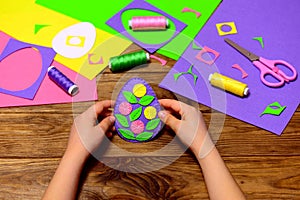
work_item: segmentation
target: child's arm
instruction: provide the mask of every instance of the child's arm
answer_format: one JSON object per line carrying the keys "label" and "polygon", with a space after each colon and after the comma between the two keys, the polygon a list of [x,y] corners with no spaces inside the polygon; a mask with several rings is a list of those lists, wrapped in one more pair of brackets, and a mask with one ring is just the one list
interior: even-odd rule
{"label": "child's arm", "polygon": [[[230,173],[210,138],[204,121],[201,112],[190,106],[181,102],[173,100],[165,100],[160,100],[160,104],[168,111],[160,111],[159,116],[164,123],[174,130],[176,134],[181,140],[184,143],[190,148],[197,158],[202,169],[210,198],[214,200],[241,200],[246,198]],[[181,119],[178,119],[169,113],[173,113],[180,115]]]}
{"label": "child's arm", "polygon": [[[86,111],[77,117],[76,118],[72,127],[68,144],[67,148],[63,157],[44,195],[43,200],[64,200],[75,199],[76,195],[81,172],[87,159],[92,151],[94,151],[100,144],[105,136],[105,134],[110,137],[111,133],[110,130],[113,124],[115,119],[108,110],[112,105],[112,101],[103,101],[97,103]],[[97,119],[99,115],[102,115],[104,119],[97,125],[96,124]]]}

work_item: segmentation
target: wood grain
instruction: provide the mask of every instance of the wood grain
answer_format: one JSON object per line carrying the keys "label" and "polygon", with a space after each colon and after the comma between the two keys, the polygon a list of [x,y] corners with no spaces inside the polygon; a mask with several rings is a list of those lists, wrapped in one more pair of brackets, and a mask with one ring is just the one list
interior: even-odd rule
{"label": "wood grain", "polygon": [[[205,121],[211,127],[217,147],[231,172],[249,199],[300,199],[300,111],[299,107],[282,135],[277,136],[269,132],[228,116],[158,87],[158,84],[176,61],[157,55],[168,60],[168,66],[161,66],[155,60],[150,64],[127,72],[114,74],[107,69],[98,76],[97,84],[99,96],[99,100],[114,99],[123,84],[128,78],[137,76],[146,79],[153,88],[159,99],[166,98],[179,99],[195,106],[202,111]],[[100,160],[91,157],[82,175],[79,199],[178,199],[182,200],[195,199],[209,199],[200,168],[191,152],[185,148],[170,129],[165,126],[158,138],[148,143],[132,144],[124,141],[116,136],[110,141],[102,145],[94,156]],[[80,103],[3,108],[0,109],[0,199],[40,199],[43,193],[52,177],[65,150],[71,125],[75,116],[94,103],[92,102],[84,102]],[[133,45],[127,51],[140,49]],[[158,151],[165,147],[165,151]]]}

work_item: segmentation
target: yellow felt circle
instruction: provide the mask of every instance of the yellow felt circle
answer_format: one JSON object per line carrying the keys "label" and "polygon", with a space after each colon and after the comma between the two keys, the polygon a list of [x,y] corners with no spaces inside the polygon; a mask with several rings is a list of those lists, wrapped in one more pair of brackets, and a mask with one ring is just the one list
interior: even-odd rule
{"label": "yellow felt circle", "polygon": [[133,94],[137,97],[142,97],[146,94],[147,90],[145,86],[146,85],[140,84],[136,84],[133,88]]}
{"label": "yellow felt circle", "polygon": [[156,116],[157,112],[156,108],[152,106],[147,106],[149,107],[145,108],[144,113],[145,118],[149,120],[154,119]]}

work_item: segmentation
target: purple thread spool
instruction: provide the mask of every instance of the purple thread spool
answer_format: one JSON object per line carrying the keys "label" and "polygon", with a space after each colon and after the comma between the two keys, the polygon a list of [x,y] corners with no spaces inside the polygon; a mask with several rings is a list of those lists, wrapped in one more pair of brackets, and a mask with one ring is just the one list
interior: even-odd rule
{"label": "purple thread spool", "polygon": [[54,66],[50,66],[48,69],[48,74],[49,78],[65,91],[67,93],[71,95],[72,96],[76,95],[79,91],[79,90],[78,86],[74,83],[67,77],[56,68]]}
{"label": "purple thread spool", "polygon": [[167,18],[163,16],[137,16],[131,18],[133,19],[129,20],[129,26],[133,31],[138,30],[164,30],[169,26],[169,22]]}

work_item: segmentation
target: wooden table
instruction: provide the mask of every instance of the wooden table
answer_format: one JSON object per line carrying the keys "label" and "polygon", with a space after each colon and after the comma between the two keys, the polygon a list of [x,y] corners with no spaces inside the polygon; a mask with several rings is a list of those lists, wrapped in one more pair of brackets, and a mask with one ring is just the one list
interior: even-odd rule
{"label": "wooden table", "polygon": [[[174,139],[174,133],[165,127],[159,137],[155,140],[148,143],[134,144],[123,141],[116,135],[112,140],[113,145],[108,146],[102,160],[104,164],[91,156],[83,173],[80,189],[79,199],[199,199],[207,199],[208,195],[199,165],[189,150],[181,155],[184,149],[178,140]],[[4,108],[0,108],[0,199],[40,199],[54,173],[65,150],[74,115],[83,111],[90,103],[65,104]],[[300,199],[300,111],[299,107],[284,132],[280,137],[256,127],[220,113],[202,105],[198,106],[202,112],[208,125],[212,123],[222,130],[216,145],[231,172],[246,195],[248,199]],[[107,68],[98,78],[98,86],[99,100],[110,99],[115,97],[116,83],[124,81],[127,77],[139,76],[148,80],[159,98],[170,98],[179,99],[194,105],[198,104],[158,87],[158,84],[167,73],[171,67],[154,64],[124,73],[112,74]],[[161,164],[166,166],[158,170],[145,173],[128,173],[144,169],[150,170],[153,164]],[[168,146],[167,150],[160,153],[155,153],[164,146]],[[135,155],[131,156],[123,152],[118,151],[119,148]],[[137,50],[136,46],[132,45],[127,51]],[[174,61],[169,60],[168,65],[173,67]],[[149,156],[142,155],[150,152],[155,152]],[[218,119],[214,121],[210,119]],[[173,145],[169,145],[173,141]]]}

